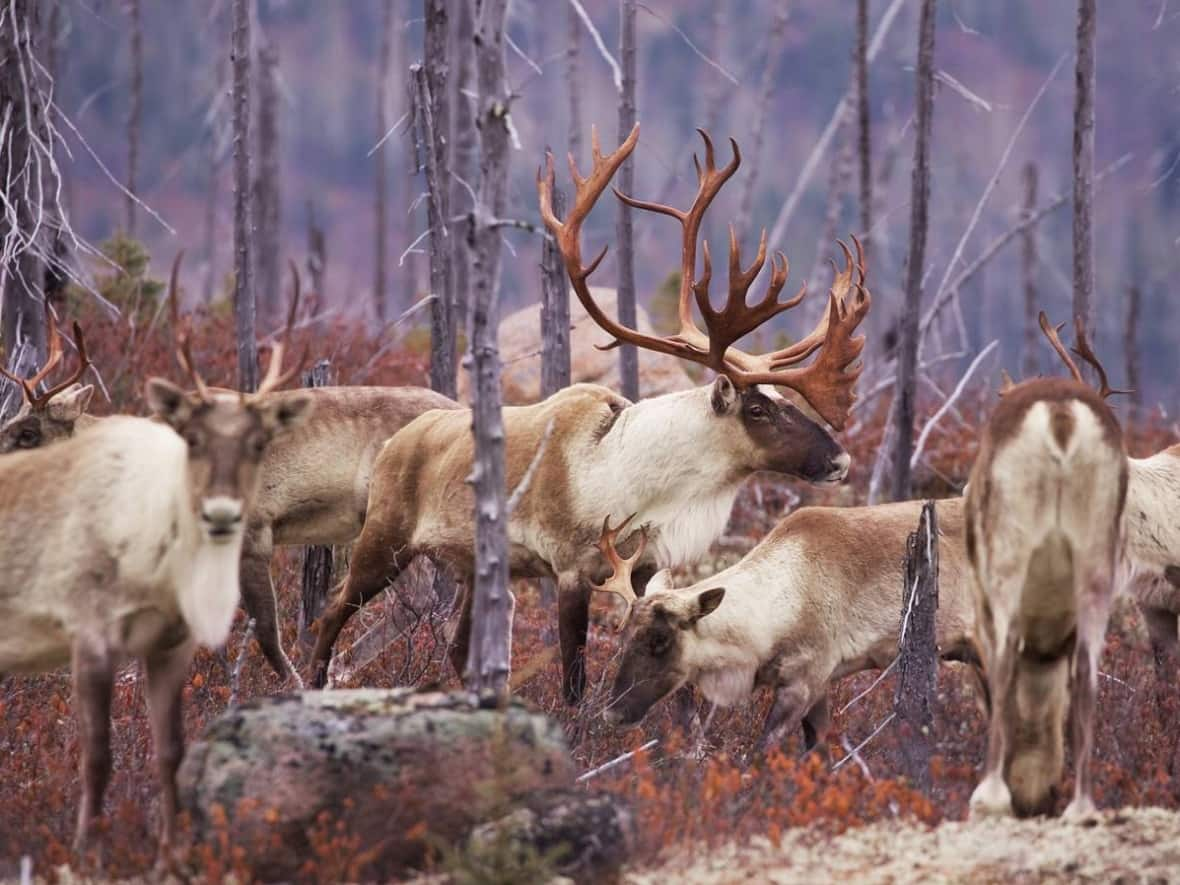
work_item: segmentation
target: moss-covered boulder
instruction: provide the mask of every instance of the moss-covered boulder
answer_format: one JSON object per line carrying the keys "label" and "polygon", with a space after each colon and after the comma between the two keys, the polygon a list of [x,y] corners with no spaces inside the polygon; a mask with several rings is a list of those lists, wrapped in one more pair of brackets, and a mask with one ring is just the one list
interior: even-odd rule
{"label": "moss-covered boulder", "polygon": [[[509,816],[538,793],[572,787],[576,771],[558,723],[516,701],[483,704],[470,694],[423,693],[404,689],[315,692],[254,700],[226,712],[190,747],[179,773],[182,806],[190,816],[196,841],[242,848],[256,877],[270,881],[327,873],[346,878],[385,878],[422,864],[431,851],[440,856],[465,844],[474,827]],[[355,870],[342,865],[341,858],[355,857]]]}

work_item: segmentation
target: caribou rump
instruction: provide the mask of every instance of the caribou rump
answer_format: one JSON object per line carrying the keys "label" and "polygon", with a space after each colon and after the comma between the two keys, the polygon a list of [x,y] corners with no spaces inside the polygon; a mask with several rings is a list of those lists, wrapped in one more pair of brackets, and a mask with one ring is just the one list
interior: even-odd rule
{"label": "caribou rump", "polygon": [[[864,338],[852,336],[870,306],[860,251],[837,273],[818,327],[794,345],[759,357],[739,351],[731,344],[802,299],[777,300],[789,271],[785,256],[774,255],[767,295],[751,307],[744,297],[767,259],[765,231],[753,266],[743,269],[735,234],[731,230],[729,292],[725,308],[716,311],[709,299],[711,267],[707,243],[703,247],[703,274],[696,276],[696,240],[705,210],[741,162],[736,142],[732,162],[718,171],[712,143],[704,132],[705,162],[698,166],[698,194],[687,212],[618,195],[635,206],[677,218],[683,229],[678,334],[661,338],[626,328],[607,317],[594,300],[586,280],[603,257],[581,264],[580,225],[638,139],[637,126],[616,152],[604,157],[594,134],[592,173],[584,179],[570,158],[577,194],[564,224],[551,213],[552,159],[537,181],[542,217],[557,241],[576,295],[596,322],[619,341],[707,366],[719,373],[713,384],[633,403],[602,387],[576,384],[533,406],[505,408],[506,482],[513,489],[536,460],[535,474],[508,518],[510,567],[513,577],[547,576],[557,581],[564,696],[570,704],[579,701],[585,686],[584,656],[592,582],[606,577],[601,560],[588,551],[605,516],[618,519],[632,512],[650,542],[635,575],[639,585],[658,568],[696,560],[722,531],[741,483],[756,470],[775,471],[818,483],[842,481],[851,460],[831,434],[775,388],[794,389],[829,425],[842,430],[853,398]],[[334,643],[347,619],[391,581],[415,554],[426,554],[448,565],[467,586],[451,649],[451,662],[461,676],[465,667],[472,605],[472,494],[467,484],[473,457],[469,412],[428,412],[391,437],[374,465],[365,525],[355,548],[347,581],[322,616],[312,661],[313,683],[324,686]],[[709,331],[701,332],[691,315],[694,299]],[[818,350],[818,358],[805,368],[797,365]],[[621,543],[628,548],[638,542],[634,533]]]}

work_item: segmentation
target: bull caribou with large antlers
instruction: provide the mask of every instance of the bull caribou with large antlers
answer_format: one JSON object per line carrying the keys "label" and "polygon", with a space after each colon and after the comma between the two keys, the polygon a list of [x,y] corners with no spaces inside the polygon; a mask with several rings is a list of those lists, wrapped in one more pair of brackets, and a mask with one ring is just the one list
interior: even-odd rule
{"label": "bull caribou with large antlers", "polygon": [[110,772],[110,707],[114,673],[128,657],[142,660],[161,787],[161,848],[172,841],[177,803],[175,776],[182,756],[181,689],[196,645],[219,646],[227,636],[236,610],[239,560],[243,536],[261,476],[259,466],[272,441],[303,421],[311,407],[311,397],[301,393],[278,403],[266,395],[298,371],[283,373],[278,346],[257,394],[209,390],[196,370],[187,340],[182,340],[180,358],[197,390],[190,394],[160,378],[148,381],[147,398],[159,421],[123,416],[109,418],[59,444],[0,457],[0,673],[42,672],[70,663],[82,750],[82,789],[77,826],[77,845],[84,844],[100,811]]}
{"label": "bull caribou with large antlers", "polygon": [[[849,368],[863,348],[864,338],[852,335],[870,307],[859,250],[855,262],[845,249],[846,267],[837,273],[819,326],[796,345],[758,357],[735,349],[732,343],[801,300],[777,301],[787,275],[786,257],[775,255],[767,295],[752,307],[744,299],[767,258],[764,234],[754,264],[743,270],[736,238],[731,233],[729,292],[724,309],[715,310],[710,299],[711,265],[705,244],[703,274],[696,276],[697,238],[705,210],[741,162],[735,142],[732,162],[718,170],[707,134],[696,199],[687,211],[619,196],[634,206],[678,218],[683,232],[678,334],[662,337],[641,334],[610,319],[596,304],[586,281],[603,256],[584,266],[581,261],[580,230],[591,209],[638,140],[638,125],[614,153],[603,157],[595,133],[591,174],[583,178],[570,158],[577,193],[566,221],[558,221],[551,210],[552,160],[537,181],[542,217],[560,247],[575,293],[595,321],[618,340],[708,366],[719,373],[712,385],[632,403],[606,388],[577,384],[534,406],[505,408],[506,482],[514,488],[530,470],[532,479],[508,519],[510,570],[515,577],[555,577],[559,590],[559,628],[565,697],[573,704],[582,696],[591,583],[606,577],[601,559],[588,550],[598,537],[604,515],[615,521],[634,513],[633,530],[619,545],[633,553],[639,530],[649,539],[635,571],[638,586],[659,567],[693,561],[721,534],[740,485],[754,471],[774,471],[818,483],[842,481],[851,460],[831,434],[775,388],[793,389],[836,429],[844,428],[859,368]],[[456,671],[464,671],[471,617],[472,493],[466,481],[474,461],[469,412],[428,412],[391,438],[375,462],[366,519],[346,583],[323,616],[313,658],[315,684],[324,685],[333,646],[347,618],[388,584],[416,554],[427,554],[449,565],[468,586],[450,653]],[[699,330],[692,316],[693,303],[701,312],[707,332]],[[819,349],[818,359],[807,367],[797,365]]]}
{"label": "bull caribou with large antlers", "polygon": [[49,350],[46,361],[32,377],[27,379],[16,376],[0,367],[0,374],[21,387],[23,402],[17,413],[0,427],[0,454],[20,449],[32,449],[71,436],[77,426],[83,426],[91,420],[83,415],[93,393],[93,386],[79,384],[91,365],[87,355],[80,325],[74,322],[74,342],[78,355],[78,365],[68,378],[39,393],[36,388],[50,376],[62,359],[62,350],[60,336],[52,310],[46,304],[47,336]]}

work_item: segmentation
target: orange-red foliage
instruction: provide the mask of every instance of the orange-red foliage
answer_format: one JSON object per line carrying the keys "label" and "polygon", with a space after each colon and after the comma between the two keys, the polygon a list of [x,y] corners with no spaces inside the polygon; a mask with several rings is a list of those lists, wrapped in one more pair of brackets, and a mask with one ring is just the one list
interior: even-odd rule
{"label": "orange-red foliage", "polygon": [[[618,793],[634,806],[639,859],[652,860],[666,850],[705,850],[719,842],[761,833],[775,839],[789,827],[810,826],[833,832],[885,817],[904,816],[930,823],[963,816],[984,752],[984,726],[965,676],[955,664],[940,667],[932,795],[924,796],[898,779],[901,731],[889,725],[860,751],[866,771],[852,761],[835,773],[817,754],[799,759],[797,739],[763,759],[753,750],[769,700],[764,696],[713,717],[703,752],[685,744],[667,700],[635,732],[615,733],[600,717],[617,638],[609,629],[592,626],[589,654],[592,682],[583,706],[575,710],[563,705],[554,654],[555,613],[543,610],[534,588],[519,583],[513,670],[519,694],[562,721],[577,763],[588,770],[657,737],[659,746],[592,779],[590,787]],[[68,860],[78,785],[77,729],[72,718],[68,674],[61,672],[33,678],[9,677],[0,688],[0,876],[12,875],[20,855],[30,854],[41,872]],[[1180,691],[1157,683],[1138,616],[1129,609],[1114,620],[1103,660],[1095,772],[1097,801],[1103,806],[1156,804],[1180,808]],[[132,666],[117,681],[113,709],[114,776],[107,795],[104,869],[114,876],[148,870],[155,850],[156,784],[141,680]],[[820,491],[760,478],[743,490],[729,532],[755,541],[799,495],[807,502],[861,503],[881,434],[886,402],[869,403],[845,438],[854,457],[851,490]],[[140,410],[140,379],[151,372],[177,377],[166,340],[159,329],[143,336],[97,316],[86,318],[87,340],[115,400],[97,410]],[[309,340],[313,358],[330,357],[343,383],[424,383],[424,361],[393,349],[367,365],[380,346],[354,326],[338,322],[325,331],[300,331],[294,354]],[[975,452],[976,429],[994,401],[994,392],[982,390],[963,398],[930,439],[919,478],[921,493],[939,495],[960,488]],[[356,685],[391,686],[408,679],[420,685],[457,686],[446,660],[438,623],[423,621],[408,641],[395,642],[349,681]],[[186,733],[192,737],[227,707],[232,663],[242,645],[243,619],[240,615],[225,652],[199,652],[184,692]],[[840,710],[877,676],[865,672],[835,687],[829,755],[835,761],[868,736],[891,712],[892,677],[845,712]],[[308,881],[360,877],[376,837],[350,832],[337,819],[327,814],[313,826],[304,872]],[[229,317],[198,315],[195,352],[210,384],[232,385],[236,368]],[[233,871],[248,879],[251,855],[223,829],[189,856],[211,881]],[[284,642],[297,661],[303,651],[296,639],[298,552],[277,556],[278,595]],[[279,685],[251,641],[239,685],[242,697],[265,694]],[[1149,416],[1131,432],[1131,451],[1140,456],[1176,439],[1160,416]],[[338,646],[343,649],[398,602],[389,593],[353,620]]]}

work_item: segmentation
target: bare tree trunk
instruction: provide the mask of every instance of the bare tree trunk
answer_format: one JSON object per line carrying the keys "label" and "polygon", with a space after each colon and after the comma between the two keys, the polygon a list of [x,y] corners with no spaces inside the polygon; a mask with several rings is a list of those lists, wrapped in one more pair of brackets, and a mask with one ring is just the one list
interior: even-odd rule
{"label": "bare tree trunk", "polygon": [[265,329],[273,327],[281,314],[280,305],[281,198],[280,193],[278,110],[279,100],[277,76],[278,62],[277,50],[270,44],[258,49],[258,111],[257,156],[254,197],[255,227],[258,237],[256,254],[256,288],[260,302],[259,317]]}
{"label": "bare tree trunk", "polygon": [[901,743],[907,776],[920,790],[930,793],[930,758],[933,745],[933,709],[937,695],[937,668],[939,659],[936,634],[936,614],[939,604],[939,571],[938,526],[934,501],[927,501],[922,509],[918,529],[909,535],[907,542],[905,576],[901,599],[901,632],[899,637],[897,686],[894,702],[894,711],[905,729]]}
{"label": "bare tree trunk", "polygon": [[310,200],[306,203],[308,242],[306,264],[311,281],[311,288],[314,295],[311,309],[312,316],[322,312],[324,306],[326,261],[326,238],[325,233],[316,220],[314,206]]}
{"label": "bare tree trunk", "polygon": [[[832,255],[842,212],[844,197],[848,189],[854,160],[851,133],[842,122],[833,141],[834,149],[831,157],[828,184],[828,199],[823,223],[817,241],[813,264],[805,280],[809,286],[819,286],[824,267]],[[821,302],[816,306],[821,310],[825,309],[825,304]]]}
{"label": "bare tree trunk", "polygon": [[233,0],[233,21],[231,54],[233,73],[233,130],[235,191],[234,196],[234,226],[235,274],[234,309],[238,359],[238,390],[253,391],[257,385],[257,366],[255,301],[252,258],[252,217],[249,149],[250,144],[250,20],[248,0]]}
{"label": "bare tree trunk", "polygon": [[142,29],[140,9],[140,0],[126,0],[130,34],[130,101],[127,122],[127,141],[128,159],[125,206],[126,217],[125,226],[127,235],[133,238],[136,234],[136,203],[139,155],[142,111],[143,67]]}
{"label": "bare tree trunk", "polygon": [[476,531],[472,626],[465,682],[470,690],[505,692],[509,673],[513,601],[508,591],[507,522],[504,463],[504,435],[500,398],[500,365],[497,339],[500,232],[498,225],[505,208],[509,151],[508,111],[511,100],[505,79],[504,28],[508,0],[480,0],[476,8],[476,63],[479,103],[477,124],[481,149],[481,178],[471,231],[474,259],[473,292],[470,313],[471,371],[474,375],[472,412],[475,455],[472,478],[475,489],[475,513]]}
{"label": "bare tree trunk", "polygon": [[918,59],[916,81],[916,115],[915,146],[911,193],[910,241],[906,272],[906,303],[900,319],[900,340],[895,400],[897,404],[895,414],[896,430],[893,479],[893,500],[906,500],[910,494],[910,462],[913,444],[918,339],[927,228],[927,214],[929,198],[929,163],[933,105],[933,68],[936,0],[922,0],[920,17]]}
{"label": "bare tree trunk", "polygon": [[[619,98],[618,114],[619,140],[624,139],[634,126],[636,117],[636,0],[620,0],[620,58],[622,70],[622,87]],[[634,242],[631,206],[619,200],[616,230],[618,254],[617,308],[619,321],[626,327],[635,328],[637,319],[634,259]],[[624,344],[618,348],[620,364],[620,384],[623,397],[636,402],[640,397],[639,382],[638,349],[632,345]],[[629,157],[619,170],[619,189],[628,194],[634,194],[634,160]]]}
{"label": "bare tree trunk", "polygon": [[[478,153],[473,100],[471,94],[473,90],[474,24],[472,0],[452,0],[454,10],[450,57],[452,75],[450,137],[450,209],[458,215],[473,202],[470,192],[478,186]],[[472,258],[466,228],[466,222],[451,224],[451,247],[453,251],[451,320],[454,338],[457,344],[468,314],[468,298]]]}
{"label": "bare tree trunk", "polygon": [[435,298],[431,305],[431,388],[453,399],[457,394],[454,305],[451,267],[453,258],[449,247],[450,179],[447,136],[450,126],[447,53],[448,25],[446,0],[426,0],[424,71],[414,76],[421,81],[418,86],[419,112],[429,110],[418,119],[426,124],[422,133],[426,144],[428,183],[431,179],[430,164],[434,166],[433,183],[429,188],[431,205],[428,214],[431,233],[430,262],[431,291]]}
{"label": "bare tree trunk", "polygon": [[[541,364],[541,396],[548,397],[571,384],[570,317],[568,283],[563,259],[554,241],[547,237],[542,243],[542,299],[540,317],[542,341]],[[553,209],[558,220],[564,218],[565,196],[562,190],[553,185],[552,191]]]}
{"label": "bare tree trunk", "polygon": [[765,126],[776,81],[776,74],[785,44],[784,36],[788,17],[788,0],[779,0],[767,37],[767,51],[758,101],[755,113],[751,144],[748,154],[748,167],[743,183],[735,227],[740,238],[748,233],[764,140]]}
{"label": "bare tree trunk", "polygon": [[[70,253],[68,239],[62,230],[65,220],[60,205],[50,220],[51,228],[50,260],[44,263],[43,293],[47,301],[59,311],[65,307],[66,291],[69,281],[66,271]],[[46,73],[50,83],[57,84],[60,79],[58,44],[60,32],[61,0],[53,0],[44,35]],[[42,187],[47,191],[54,186],[53,178],[49,169],[43,171]],[[55,88],[56,97],[60,100],[60,92]],[[65,170],[62,166],[60,173],[64,178]]]}
{"label": "bare tree trunk", "polygon": [[0,119],[7,123],[0,141],[0,174],[5,192],[12,196],[13,213],[0,213],[0,242],[8,259],[0,265],[0,341],[6,360],[11,361],[22,340],[33,350],[34,365],[42,365],[46,355],[44,312],[35,289],[42,280],[41,263],[37,254],[38,244],[32,240],[38,206],[29,198],[38,193],[38,182],[31,179],[37,167],[33,156],[33,136],[44,131],[44,113],[34,82],[25,89],[21,63],[29,63],[36,53],[35,37],[39,32],[36,1],[28,0],[10,0],[0,25]]}
{"label": "bare tree trunk", "polygon": [[581,93],[584,87],[579,78],[579,54],[581,33],[583,26],[579,16],[573,4],[567,2],[567,42],[565,54],[566,63],[565,74],[568,99],[568,152],[581,161],[582,127]]}
{"label": "bare tree trunk", "polygon": [[203,216],[203,232],[205,264],[205,276],[202,287],[203,291],[203,301],[206,305],[212,302],[216,286],[217,274],[216,262],[218,238],[216,228],[221,162],[216,141],[212,136],[208,144],[208,173],[204,195],[205,201]]}
{"label": "bare tree trunk", "polygon": [[857,104],[857,138],[859,161],[859,222],[861,242],[865,253],[866,267],[871,267],[872,263],[870,254],[873,207],[872,150],[871,117],[867,55],[868,45],[868,0],[857,0],[856,46],[854,63]]}
{"label": "bare tree trunk", "polygon": [[[304,642],[313,623],[319,617],[327,600],[332,583],[334,564],[333,548],[329,546],[313,545],[304,547],[301,573],[300,638]],[[322,359],[309,370],[303,373],[303,387],[324,387],[333,384],[333,374],[330,360]]]}
{"label": "bare tree trunk", "polygon": [[[1021,362],[1023,379],[1033,378],[1038,372],[1038,343],[1039,333],[1037,317],[1037,289],[1036,284],[1037,252],[1035,227],[1030,225],[1022,234],[1021,264],[1024,295],[1024,330],[1023,353]],[[1024,168],[1025,199],[1021,214],[1021,221],[1028,221],[1036,211],[1037,201],[1038,176],[1036,163],[1028,162]]]}
{"label": "bare tree trunk", "polygon": [[377,138],[384,139],[374,153],[375,177],[374,310],[378,324],[382,326],[386,323],[388,298],[387,281],[387,248],[388,238],[387,207],[388,193],[387,168],[388,162],[385,135],[389,127],[389,88],[394,1],[382,0],[382,19],[377,78]]}
{"label": "bare tree trunk", "polygon": [[1127,299],[1124,335],[1124,350],[1126,382],[1132,407],[1130,411],[1132,416],[1137,416],[1143,400],[1140,384],[1140,356],[1137,344],[1137,333],[1139,321],[1141,290],[1137,282],[1127,287]]}
{"label": "bare tree trunk", "polygon": [[1092,331],[1092,303],[1094,274],[1093,261],[1092,204],[1093,196],[1095,114],[1094,107],[1095,69],[1094,47],[1096,16],[1096,0],[1078,0],[1073,155],[1074,196],[1073,233],[1073,316],[1081,318],[1087,330]]}

